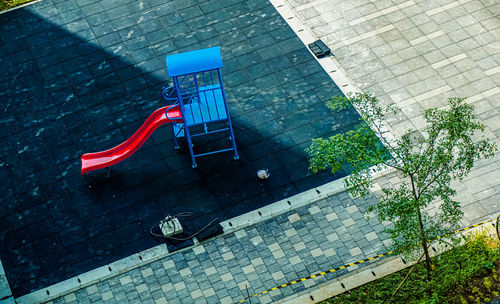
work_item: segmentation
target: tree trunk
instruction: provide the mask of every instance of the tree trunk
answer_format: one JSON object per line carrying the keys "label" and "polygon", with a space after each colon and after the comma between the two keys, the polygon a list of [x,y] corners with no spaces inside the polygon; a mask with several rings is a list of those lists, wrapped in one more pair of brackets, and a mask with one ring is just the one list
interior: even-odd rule
{"label": "tree trunk", "polygon": [[428,249],[427,240],[425,233],[425,232],[421,215],[420,207],[418,210],[418,218],[421,231],[422,239],[422,247],[424,251],[426,260],[427,276],[427,280],[431,282],[431,272],[432,270],[431,261]]}
{"label": "tree trunk", "polygon": [[422,218],[420,206],[418,204],[418,200],[419,198],[416,192],[415,186],[414,184],[413,175],[410,175],[410,178],[412,186],[412,191],[414,198],[417,203],[417,212],[420,230],[422,238],[422,248],[423,248],[426,260],[427,275],[427,279],[430,283],[431,279],[431,272],[432,270],[431,261],[428,249],[426,233],[425,234],[425,229]]}

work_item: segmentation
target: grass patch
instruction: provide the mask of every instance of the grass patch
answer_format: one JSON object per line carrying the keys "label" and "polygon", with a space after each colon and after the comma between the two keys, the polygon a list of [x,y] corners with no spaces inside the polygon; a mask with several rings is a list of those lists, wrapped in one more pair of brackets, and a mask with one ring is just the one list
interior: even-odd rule
{"label": "grass patch", "polygon": [[499,296],[500,290],[500,258],[499,241],[481,234],[469,236],[465,245],[457,247],[436,257],[432,261],[436,267],[432,274],[432,281],[428,283],[424,262],[417,265],[403,286],[394,297],[390,297],[410,270],[409,268],[372,282],[328,300],[321,302],[323,304],[400,303],[454,303],[464,304],[473,303],[484,303]]}
{"label": "grass patch", "polygon": [[26,3],[34,1],[35,0],[0,0],[0,11],[2,11],[18,6],[22,5]]}

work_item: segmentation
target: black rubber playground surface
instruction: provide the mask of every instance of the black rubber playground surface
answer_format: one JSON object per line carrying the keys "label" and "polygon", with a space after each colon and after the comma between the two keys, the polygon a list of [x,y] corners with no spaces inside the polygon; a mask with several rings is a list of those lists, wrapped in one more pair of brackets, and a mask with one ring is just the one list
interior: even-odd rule
{"label": "black rubber playground surface", "polygon": [[[194,231],[216,217],[222,221],[343,176],[325,172],[314,176],[307,168],[307,156],[304,151],[313,137],[326,136],[351,128],[359,119],[353,109],[334,115],[323,106],[326,99],[342,94],[267,0],[215,0],[211,1],[187,0],[102,1],[90,0],[43,0],[32,5],[0,15],[0,194],[0,257],[15,297],[22,295],[154,246],[162,242],[149,235],[150,226],[168,214],[191,211],[193,216],[183,219],[186,229]],[[192,169],[188,153],[174,151],[170,126],[160,127],[134,156],[112,167],[111,176],[107,179],[105,169],[81,177],[79,157],[84,153],[105,150],[125,141],[155,109],[165,105],[160,97],[162,88],[169,85],[165,62],[165,55],[221,45],[224,65],[223,75],[241,160],[234,161],[230,152],[198,160],[198,169]],[[264,182],[256,178],[257,169],[270,169],[271,177]]]}

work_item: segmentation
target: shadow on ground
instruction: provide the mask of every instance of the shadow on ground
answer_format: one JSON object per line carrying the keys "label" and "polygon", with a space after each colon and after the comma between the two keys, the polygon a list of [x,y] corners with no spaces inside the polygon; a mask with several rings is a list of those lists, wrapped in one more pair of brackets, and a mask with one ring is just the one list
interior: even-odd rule
{"label": "shadow on ground", "polygon": [[[160,242],[149,235],[149,228],[167,214],[191,211],[195,214],[183,220],[187,230],[194,231],[216,217],[222,221],[343,176],[324,173],[313,175],[307,169],[307,158],[304,152],[312,137],[327,136],[351,128],[359,119],[353,108],[333,116],[324,105],[325,100],[341,93],[270,4],[264,0],[238,1],[110,1],[44,1],[4,14],[0,20],[0,97],[2,104],[0,119],[0,190],[2,194],[0,214],[0,256],[15,296],[23,295],[156,245]],[[81,177],[79,158],[83,153],[108,149],[127,139],[155,109],[162,106],[161,89],[169,84],[164,61],[167,54],[192,50],[221,45],[224,64],[223,74],[241,160],[234,161],[230,153],[200,159],[198,169],[192,170],[188,154],[174,151],[171,130],[168,126],[160,128],[134,156],[114,166],[108,180],[103,169]],[[270,169],[271,178],[264,182],[256,179],[256,170],[264,168]]]}

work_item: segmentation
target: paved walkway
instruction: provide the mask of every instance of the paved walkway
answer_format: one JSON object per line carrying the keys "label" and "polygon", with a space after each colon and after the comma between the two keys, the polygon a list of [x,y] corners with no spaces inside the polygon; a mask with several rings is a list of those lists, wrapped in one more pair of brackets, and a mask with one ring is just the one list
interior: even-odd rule
{"label": "paved walkway", "polygon": [[[340,66],[360,90],[374,93],[384,104],[395,103],[402,111],[387,121],[393,135],[399,136],[409,128],[422,129],[424,125],[423,114],[424,109],[444,106],[448,97],[468,97],[467,101],[476,107],[476,112],[486,127],[485,135],[500,145],[500,2],[493,0],[447,0],[439,1],[413,0],[373,1],[367,0],[327,1],[285,0],[287,4],[306,27],[318,38],[322,39],[331,49]],[[500,209],[500,158],[498,153],[494,158],[477,162],[473,171],[463,183],[456,183],[456,189],[460,191],[457,196],[462,203],[466,221],[472,223],[495,215]]]}
{"label": "paved walkway", "polygon": [[[374,218],[367,220],[362,214],[376,201],[375,197],[354,200],[345,192],[330,197],[282,214],[271,219],[225,235],[184,251],[178,252],[145,266],[132,270],[56,299],[53,303],[188,303],[234,303],[244,299],[247,294],[253,295],[295,280],[299,283],[251,298],[252,303],[268,303],[276,301],[346,273],[347,269],[340,270],[317,278],[301,282],[300,278],[341,266],[387,251],[380,233],[385,227]],[[359,267],[354,266],[347,268],[351,271]],[[369,262],[358,265],[364,267]]]}

